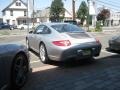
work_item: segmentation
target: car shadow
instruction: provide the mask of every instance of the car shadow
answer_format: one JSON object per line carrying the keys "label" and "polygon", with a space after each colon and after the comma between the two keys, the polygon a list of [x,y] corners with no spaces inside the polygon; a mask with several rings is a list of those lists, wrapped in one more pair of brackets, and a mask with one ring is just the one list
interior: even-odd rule
{"label": "car shadow", "polygon": [[[65,63],[61,62],[59,63],[61,64],[57,64],[60,62],[53,62],[51,65],[56,67],[40,69],[40,70],[33,71],[31,74],[27,84],[21,89],[24,90],[44,90],[66,90],[66,88],[70,89],[71,90],[83,90],[83,88],[86,90],[94,90],[99,89],[101,88],[106,90],[110,90],[109,86],[111,86],[115,89],[118,88],[117,83],[120,83],[120,55],[118,54],[116,55],[107,56],[102,58],[97,59],[93,59],[91,63],[91,61],[80,60],[74,61],[72,60],[64,62]],[[109,85],[107,88],[106,85]]]}
{"label": "car shadow", "polygon": [[[67,67],[71,68],[69,67],[73,68],[71,67],[76,67],[80,65],[84,65],[82,66],[87,65],[93,64],[97,61],[93,58],[87,59],[78,59],[73,58],[63,61],[55,61],[51,60],[49,63],[49,65],[51,65],[58,66],[62,68],[65,67],[65,68]],[[29,51],[31,52],[38,57],[39,57],[39,54],[32,50]],[[41,61],[41,63],[42,63],[42,62]]]}
{"label": "car shadow", "polygon": [[115,53],[120,54],[120,51],[115,50],[111,50],[108,46],[106,49],[105,47],[106,51],[113,53]]}

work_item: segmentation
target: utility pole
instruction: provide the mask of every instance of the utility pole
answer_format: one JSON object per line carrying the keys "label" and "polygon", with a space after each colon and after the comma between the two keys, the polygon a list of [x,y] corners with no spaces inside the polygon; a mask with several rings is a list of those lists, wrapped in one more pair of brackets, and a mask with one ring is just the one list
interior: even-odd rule
{"label": "utility pole", "polygon": [[27,35],[29,32],[29,9],[30,11],[29,6],[29,0],[27,0]]}
{"label": "utility pole", "polygon": [[34,27],[35,17],[34,16],[35,12],[34,7],[34,0],[33,1],[33,29]]}
{"label": "utility pole", "polygon": [[75,12],[75,0],[72,0],[72,7],[73,15],[73,19],[74,21],[76,17]]}
{"label": "utility pole", "polygon": [[90,20],[89,14],[90,2],[90,0],[87,0],[88,4],[88,17],[87,18],[88,30],[89,32],[89,18]]}

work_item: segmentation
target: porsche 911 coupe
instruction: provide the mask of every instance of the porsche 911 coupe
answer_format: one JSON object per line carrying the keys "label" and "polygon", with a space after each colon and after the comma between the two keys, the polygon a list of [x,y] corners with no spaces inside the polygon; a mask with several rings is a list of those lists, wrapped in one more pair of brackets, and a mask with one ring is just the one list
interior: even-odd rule
{"label": "porsche 911 coupe", "polygon": [[0,44],[0,90],[17,90],[22,87],[25,83],[26,82],[29,69],[29,55],[28,50],[25,46],[18,44]]}
{"label": "porsche 911 coupe", "polygon": [[67,60],[71,58],[76,58],[81,59],[86,58],[90,58],[94,56],[99,56],[101,48],[101,43],[95,38],[91,35],[86,32],[79,27],[78,26],[66,23],[42,23],[44,24],[40,24],[34,31],[30,31],[30,33],[31,34],[27,35],[26,40],[28,49],[31,49],[38,53],[39,53],[40,59],[43,63],[49,63],[50,60],[61,61]]}

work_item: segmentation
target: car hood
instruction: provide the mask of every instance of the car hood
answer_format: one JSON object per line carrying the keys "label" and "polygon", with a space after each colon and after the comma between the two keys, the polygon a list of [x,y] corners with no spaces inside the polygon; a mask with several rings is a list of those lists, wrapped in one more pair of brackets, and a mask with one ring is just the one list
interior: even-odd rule
{"label": "car hood", "polygon": [[[3,54],[7,52],[11,52],[15,52],[15,53],[20,51],[21,50],[27,48],[23,45],[19,44],[12,44],[6,43],[8,44],[1,44],[0,47],[0,54]],[[12,53],[12,54],[13,54],[14,53]]]}

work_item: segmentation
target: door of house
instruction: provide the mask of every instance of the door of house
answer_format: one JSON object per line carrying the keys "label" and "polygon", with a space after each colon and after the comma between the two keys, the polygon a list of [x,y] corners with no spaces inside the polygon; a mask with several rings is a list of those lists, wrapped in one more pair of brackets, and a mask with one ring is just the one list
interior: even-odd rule
{"label": "door of house", "polygon": [[15,25],[15,20],[12,20],[12,25]]}
{"label": "door of house", "polygon": [[8,25],[10,22],[10,20],[6,20],[7,22]]}

